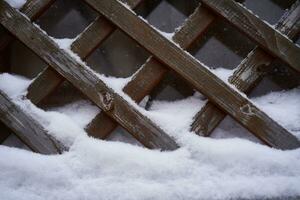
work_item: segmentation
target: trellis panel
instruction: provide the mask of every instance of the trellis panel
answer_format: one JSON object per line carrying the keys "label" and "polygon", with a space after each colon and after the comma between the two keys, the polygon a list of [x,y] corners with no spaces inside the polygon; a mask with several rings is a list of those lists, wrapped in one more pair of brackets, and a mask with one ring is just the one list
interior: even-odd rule
{"label": "trellis panel", "polygon": [[[251,51],[248,55],[240,64],[229,79],[230,82],[238,89],[243,92],[247,94],[259,83],[265,74],[264,70],[271,64],[274,59],[273,57],[257,46],[253,51]],[[226,114],[212,103],[208,101],[206,104],[196,116],[194,121],[192,125],[192,130],[201,135],[209,136],[212,132],[224,118]],[[300,30],[300,3],[298,0],[291,8],[289,11],[284,14],[277,24],[276,29],[294,40],[296,39],[299,34]]]}
{"label": "trellis panel", "polygon": [[[84,60],[115,30],[115,26],[103,17],[99,16],[96,20],[91,23],[76,39],[71,45],[71,50],[77,54],[81,58]],[[27,98],[31,100],[32,102],[36,104],[53,92],[65,79],[58,73],[54,71],[51,67],[47,67],[30,85],[28,89]],[[132,0],[127,2],[134,8],[142,1],[140,0]]]}
{"label": "trellis panel", "polygon": [[[168,70],[168,67],[164,65],[152,56],[143,64],[140,70],[135,74],[130,82],[124,87],[123,91],[131,97],[134,101],[139,102],[147,95],[152,91],[154,87],[158,85]],[[206,31],[206,30],[215,20],[216,16],[210,13],[200,5],[195,11],[185,22],[179,30],[174,34],[173,39],[178,44],[184,49],[188,49],[197,38]],[[102,112],[93,119],[86,129],[89,134],[95,137],[104,139],[117,127],[117,123],[108,117]]]}
{"label": "trellis panel", "polygon": [[212,9],[217,13],[223,17],[236,27],[242,31],[246,35],[258,44],[267,51],[280,59],[291,66],[294,69],[300,73],[300,48],[298,47],[291,41],[285,36],[278,31],[273,28],[257,17],[248,10],[243,7],[242,5],[231,0],[202,0],[203,4],[204,4]]}
{"label": "trellis panel", "polygon": [[126,7],[117,1],[113,0],[112,1],[106,0],[101,1],[89,0],[85,0],[89,5],[112,21],[116,25],[150,52],[159,60],[167,65],[179,74],[194,86],[197,90],[201,92],[217,105],[229,114],[236,120],[245,127],[268,144],[272,145],[278,148],[285,149],[296,148],[300,146],[298,139],[264,113],[242,95],[231,87],[226,84],[210,71],[201,63],[178,47],[177,45],[171,42],[163,36],[156,30],[150,26]]}
{"label": "trellis panel", "polygon": [[53,41],[41,30],[32,24],[20,13],[14,9],[11,8],[6,2],[0,1],[0,20],[1,24],[17,37],[21,41],[40,57],[55,70],[63,76],[91,100],[111,117],[112,117],[121,125],[126,129],[138,140],[147,147],[152,148],[159,148],[163,150],[173,150],[179,147],[174,141],[174,140],[142,114],[141,114],[139,110],[132,106],[122,97],[107,86],[101,79],[101,78],[84,65],[72,57],[63,50],[59,49],[57,44]]}
{"label": "trellis panel", "polygon": [[[194,125],[200,130],[204,129],[197,124],[198,117],[203,122],[208,121],[206,128],[208,134],[228,113],[268,145],[283,149],[292,149],[300,146],[298,139],[270,118],[242,95],[222,81],[212,73],[201,63],[180,48],[187,49],[206,29],[214,20],[217,14],[222,16],[256,42],[264,49],[256,48],[240,65],[230,80],[232,82],[241,80],[247,69],[255,70],[254,74],[247,75],[252,82],[247,79],[245,91],[250,90],[257,83],[264,73],[258,70],[266,68],[262,64],[269,65],[274,57],[278,57],[295,69],[299,71],[299,65],[300,49],[280,33],[259,19],[242,6],[230,0],[218,1],[202,1],[206,7],[200,6],[189,18],[181,29],[175,33],[173,40],[178,44],[175,44],[164,37],[155,29],[139,18],[123,4],[115,0],[104,0],[100,1],[90,0],[85,0],[88,4],[101,14],[84,32],[79,35],[70,48],[83,59],[88,56],[117,28],[122,30],[153,54],[123,90],[135,101],[139,102],[161,81],[168,69],[172,69],[194,86],[197,90],[205,94],[211,101],[200,111]],[[30,85],[27,97],[37,103],[48,95],[54,90],[66,79],[70,82],[103,110],[88,126],[87,130],[91,135],[101,138],[105,138],[119,124],[129,131],[134,137],[147,147],[172,150],[178,147],[171,137],[153,123],[134,106],[130,105],[123,97],[113,91],[96,75],[84,65],[59,48],[50,38],[28,21],[24,17],[1,1],[0,6],[0,21],[4,26],[50,65]],[[299,33],[299,9],[296,5],[298,1],[291,10],[282,19],[277,26],[280,31],[293,37]],[[47,0],[41,1],[31,0],[21,9],[34,19],[54,1]],[[126,3],[134,9],[142,0],[130,0]],[[266,54],[265,50],[273,56]],[[235,83],[240,90],[239,84]],[[272,37],[268,38],[269,33]]]}

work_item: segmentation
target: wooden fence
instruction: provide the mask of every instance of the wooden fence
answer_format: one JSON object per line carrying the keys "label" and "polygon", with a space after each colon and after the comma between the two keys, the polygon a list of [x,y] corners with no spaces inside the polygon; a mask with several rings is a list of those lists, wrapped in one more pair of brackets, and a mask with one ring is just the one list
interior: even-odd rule
{"label": "wooden fence", "polygon": [[[240,4],[230,0],[202,0],[200,4],[179,29],[175,33],[171,41],[130,10],[128,6],[134,10],[143,0],[125,0],[126,5],[116,0],[83,0],[91,7],[101,15],[87,27],[76,39],[70,47],[83,61],[111,34],[117,29],[121,30],[147,50],[152,55],[122,90],[135,101],[139,102],[157,86],[169,70],[174,71],[188,82],[198,91],[205,95],[209,100],[196,116],[194,121],[191,125],[191,130],[202,136],[209,136],[227,114],[269,146],[281,149],[292,149],[300,147],[300,141],[251,102],[243,93],[249,93],[262,79],[274,59],[279,59],[296,71],[300,73],[300,48],[293,43],[299,35],[300,25],[300,5],[299,0],[285,13],[274,28],[258,18]],[[53,92],[65,79],[72,84],[102,110],[90,123],[86,128],[87,133],[95,138],[106,139],[119,124],[126,129],[130,134],[146,147],[167,150],[173,150],[178,148],[178,143],[125,99],[107,85],[85,65],[58,47],[56,43],[39,28],[32,23],[53,4],[55,0],[29,0],[19,11],[12,8],[5,2],[0,0],[0,22],[9,32],[0,38],[0,50],[5,49],[13,39],[18,39],[49,65],[46,69],[37,76],[28,88],[27,98],[36,104]],[[186,52],[195,41],[199,37],[214,23],[216,18],[223,18],[248,37],[257,45],[239,65],[228,80],[235,88],[224,82],[214,74],[203,64]],[[8,127],[26,144],[34,151],[44,153],[59,153],[65,149],[61,143],[50,136],[40,123],[11,101],[4,93],[0,90],[0,120]]]}

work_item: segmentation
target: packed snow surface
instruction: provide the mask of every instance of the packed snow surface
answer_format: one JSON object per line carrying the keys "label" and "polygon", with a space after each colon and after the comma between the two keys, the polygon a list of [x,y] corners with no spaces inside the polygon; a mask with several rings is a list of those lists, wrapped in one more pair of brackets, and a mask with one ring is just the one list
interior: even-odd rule
{"label": "packed snow surface", "polygon": [[[46,156],[19,149],[4,146],[0,146],[0,199],[7,200],[42,200],[46,199],[53,200],[62,199],[66,200],[83,199],[165,199],[222,199],[243,198],[288,197],[300,195],[300,150],[282,151],[270,148],[249,140],[238,138],[243,130],[232,125],[230,120],[215,131],[224,135],[218,139],[200,137],[188,131],[193,117],[206,101],[200,94],[181,100],[172,102],[156,101],[146,114],[178,142],[182,148],[172,152],[161,152],[157,150],[149,150],[137,145],[113,141],[101,141],[87,136],[83,128],[100,111],[88,101],[78,101],[65,106],[44,111],[38,108],[22,97],[25,93],[30,81],[22,77],[8,74],[0,74],[0,89],[7,93],[16,103],[41,122],[49,132],[70,147],[69,151],[59,155]],[[253,100],[276,120],[299,137],[300,122],[300,89],[294,89],[289,91],[275,92]],[[124,85],[124,80],[119,82],[120,87]]]}

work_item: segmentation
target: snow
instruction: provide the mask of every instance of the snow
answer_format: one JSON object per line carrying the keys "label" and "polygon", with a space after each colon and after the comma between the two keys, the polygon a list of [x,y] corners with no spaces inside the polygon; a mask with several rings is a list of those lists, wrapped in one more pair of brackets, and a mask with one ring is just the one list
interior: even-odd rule
{"label": "snow", "polygon": [[25,4],[27,0],[5,0],[9,5],[17,9],[19,9]]}
{"label": "snow", "polygon": [[[45,111],[35,106],[28,100],[24,96],[31,80],[16,75],[0,74],[0,89],[9,95],[19,106],[36,119],[55,137],[71,149],[61,155],[46,156],[19,149],[11,148],[0,145],[0,198],[5,200],[16,199],[25,200],[56,199],[139,199],[206,199],[263,198],[300,196],[300,149],[287,151],[276,150],[262,145],[243,128],[234,124],[231,118],[227,117],[212,135],[217,139],[200,137],[188,131],[195,115],[206,102],[205,98],[199,93],[185,99],[171,102],[161,101],[154,101],[149,111],[143,110],[147,97],[140,105],[136,105],[128,96],[123,93],[122,89],[132,78],[117,78],[98,75],[103,81],[174,138],[181,148],[171,152],[162,152],[158,150],[149,150],[137,145],[133,145],[124,137],[120,138],[128,143],[113,141],[102,141],[87,136],[84,128],[95,116],[99,112],[98,108],[89,101],[83,100]],[[262,109],[295,135],[300,138],[300,97],[300,87],[288,91],[274,92],[252,100]],[[85,65],[78,56],[71,51],[70,46],[75,39],[58,39],[52,38],[58,45],[82,64]],[[224,81],[233,71],[224,69],[209,69]],[[156,30],[171,41],[172,35]]]}
{"label": "snow", "polygon": [[[226,139],[216,139],[200,137],[188,131],[189,125],[197,111],[205,104],[206,100],[198,93],[186,99],[171,102],[161,101],[155,101],[149,111],[144,111],[147,116],[160,126],[180,144],[181,148],[172,152],[161,152],[157,150],[149,150],[139,146],[113,141],[102,141],[87,136],[83,128],[100,110],[87,101],[80,101],[46,111],[41,110],[22,97],[31,81],[17,75],[0,74],[0,88],[10,96],[15,102],[41,122],[49,132],[70,147],[70,151],[59,155],[46,156],[19,149],[0,146],[0,181],[0,199],[8,200],[13,199],[27,200],[50,199],[165,199],[219,199],[242,198],[284,197],[300,195],[300,150],[282,151],[270,148],[254,142],[232,136]],[[299,120],[299,101],[300,89],[279,92],[274,92],[267,95],[252,99],[260,106],[288,129],[293,129],[295,134],[300,129]],[[235,130],[230,125],[217,130],[225,134]],[[115,88],[124,86],[127,80],[116,80]],[[279,113],[282,108],[290,117]]]}
{"label": "snow", "polygon": [[262,97],[258,97],[253,99],[253,101],[257,104],[259,108],[263,110],[279,123],[292,132],[296,136],[300,139],[300,87],[291,90],[278,92],[272,92]]}

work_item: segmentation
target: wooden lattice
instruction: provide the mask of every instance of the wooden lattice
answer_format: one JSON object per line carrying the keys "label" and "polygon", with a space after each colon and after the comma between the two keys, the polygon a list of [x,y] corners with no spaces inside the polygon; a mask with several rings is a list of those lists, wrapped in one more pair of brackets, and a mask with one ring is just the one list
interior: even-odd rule
{"label": "wooden lattice", "polygon": [[[294,149],[300,146],[298,139],[263,112],[237,90],[248,94],[263,77],[265,70],[276,57],[300,73],[300,49],[290,40],[295,40],[299,34],[300,24],[300,4],[298,0],[280,20],[275,29],[264,22],[239,4],[231,0],[203,0],[194,12],[176,32],[173,38],[174,42],[170,41],[129,9],[122,3],[116,0],[84,0],[101,15],[86,28],[72,44],[70,48],[84,60],[116,29],[120,29],[151,53],[152,55],[122,90],[131,97],[134,101],[139,102],[159,84],[170,68],[187,81],[197,90],[206,96],[209,100],[196,116],[191,128],[196,133],[200,135],[209,136],[213,130],[224,118],[228,114],[266,144],[270,146],[282,149]],[[42,31],[28,20],[35,20],[55,1],[51,0],[29,0],[20,11],[29,17],[27,18],[2,0],[0,0],[0,23],[13,35],[33,51],[49,65],[45,70],[36,77],[29,87],[27,96],[33,103],[37,104],[52,92],[66,79],[84,94],[102,110],[85,129],[93,137],[104,139],[116,128],[118,124],[124,128],[146,147],[167,150],[172,150],[178,148],[176,142],[161,129],[145,116],[134,106],[113,90],[83,64],[79,62],[59,47]],[[207,29],[219,17],[223,18],[250,38],[258,45],[239,65],[229,80],[238,90],[223,82],[206,67],[192,56],[185,52]],[[60,152],[64,147],[48,135],[39,123],[23,111],[1,92],[0,97],[0,115],[1,121],[14,131],[27,145],[35,151],[43,153],[51,153]],[[9,33],[0,38],[0,48],[4,49],[13,38]],[[134,10],[142,0],[129,0],[125,2]],[[33,121],[28,128],[24,128],[29,121]]]}

